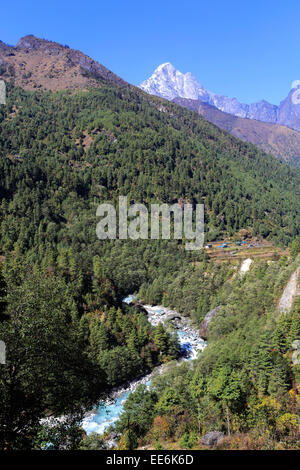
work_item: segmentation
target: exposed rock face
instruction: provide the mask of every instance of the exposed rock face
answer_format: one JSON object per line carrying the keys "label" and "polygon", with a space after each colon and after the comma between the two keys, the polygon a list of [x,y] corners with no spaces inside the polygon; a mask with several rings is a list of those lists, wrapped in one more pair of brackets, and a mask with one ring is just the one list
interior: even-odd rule
{"label": "exposed rock face", "polygon": [[291,309],[293,305],[295,299],[299,294],[300,296],[300,289],[298,280],[300,272],[300,266],[291,276],[283,292],[278,304],[278,309],[280,313],[288,313]]}
{"label": "exposed rock face", "polygon": [[242,117],[246,117],[248,110],[248,105],[240,103],[237,99],[215,94],[205,89],[189,71],[185,74],[175,69],[173,65],[169,63],[166,63],[159,66],[149,78],[140,84],[140,88],[148,93],[172,100],[176,97],[199,100],[217,107],[223,111],[231,113]]}
{"label": "exposed rock face", "polygon": [[4,81],[2,80],[0,80],[0,104],[5,104],[6,102],[6,86]]}
{"label": "exposed rock face", "polygon": [[292,343],[291,347],[293,348],[291,349],[296,349],[294,350],[300,349],[300,340],[294,340]]}
{"label": "exposed rock face", "polygon": [[208,104],[212,105],[224,112],[232,114],[239,117],[244,118],[248,117],[249,107],[247,104],[241,103],[235,98],[231,98],[226,96],[218,95],[210,93],[210,99],[208,100]]}
{"label": "exposed rock face", "polygon": [[3,51],[10,52],[12,47],[6,44],[2,41],[0,41],[0,50]]}
{"label": "exposed rock face", "polygon": [[32,35],[28,35],[26,36],[21,38],[18,42],[16,46],[16,48],[32,50],[43,50],[48,53],[54,53],[58,54],[61,50],[65,49],[68,47],[55,42],[42,39],[36,37]]}
{"label": "exposed rock face", "polygon": [[208,329],[209,325],[213,319],[218,313],[219,309],[220,311],[221,306],[219,306],[210,311],[206,314],[203,320],[200,324],[199,334],[202,339],[207,340],[208,333]]}
{"label": "exposed rock face", "polygon": [[167,316],[167,320],[173,321],[176,320],[182,320],[182,319],[181,315],[180,315],[176,313],[177,314],[169,314],[171,315]]}
{"label": "exposed rock face", "polygon": [[292,89],[286,99],[281,102],[279,107],[278,116],[278,123],[286,125],[297,130],[300,130],[300,83],[296,82],[295,83],[296,88]]}
{"label": "exposed rock face", "polygon": [[104,82],[112,82],[121,86],[129,86],[126,82],[99,63],[77,50],[71,49],[67,46],[54,42],[28,35],[20,39],[15,47],[9,46],[0,41],[0,79],[2,78],[6,81],[13,80],[17,84],[26,89],[32,89],[39,88],[49,90],[74,89],[85,89],[88,87],[99,87]]}
{"label": "exposed rock face", "polygon": [[222,432],[212,431],[213,432],[209,432],[203,436],[201,440],[201,444],[204,445],[211,447],[214,447],[218,445],[224,438],[224,436]]}
{"label": "exposed rock face", "polygon": [[248,258],[242,262],[239,272],[240,275],[242,276],[248,272],[253,262],[253,260],[249,258]]}
{"label": "exposed rock face", "polygon": [[222,111],[241,118],[246,118],[261,121],[268,123],[281,124],[300,131],[300,80],[295,80],[292,85],[292,88],[287,98],[281,102],[279,106],[274,105],[264,100],[250,104],[242,103],[235,98],[216,94],[205,89],[190,72],[184,74],[177,70],[170,63],[166,63],[159,66],[149,78],[140,84],[140,88],[149,93],[171,100],[175,98],[182,98],[195,100],[199,100],[213,106]]}
{"label": "exposed rock face", "polygon": [[254,103],[249,106],[248,112],[246,117],[250,119],[252,119],[269,123],[276,123],[278,118],[278,107],[269,103],[265,100],[261,100],[260,102]]}
{"label": "exposed rock face", "polygon": [[145,309],[141,303],[137,302],[138,303],[132,302],[130,305],[131,307],[135,309],[140,313],[142,313],[147,316],[148,314],[147,310]]}
{"label": "exposed rock face", "polygon": [[159,66],[149,78],[140,84],[140,88],[149,93],[171,100],[178,97],[189,99],[198,100],[211,105],[222,111],[242,118],[261,119],[267,122],[276,122],[277,116],[277,107],[264,100],[250,105],[240,102],[235,98],[216,94],[205,89],[190,72],[184,74],[175,69],[171,63],[166,63]]}
{"label": "exposed rock face", "polygon": [[300,363],[300,340],[294,340],[291,346],[292,346],[293,351],[294,349],[292,356],[292,361],[294,365],[299,365]]}

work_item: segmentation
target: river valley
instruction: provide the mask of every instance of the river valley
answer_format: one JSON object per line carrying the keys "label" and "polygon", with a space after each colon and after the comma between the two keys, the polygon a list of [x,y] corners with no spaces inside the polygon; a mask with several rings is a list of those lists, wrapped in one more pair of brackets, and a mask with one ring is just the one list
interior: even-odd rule
{"label": "river valley", "polygon": [[[162,373],[165,365],[162,365],[153,370],[150,374],[144,376],[136,379],[112,392],[108,398],[93,409],[83,421],[82,426],[88,435],[92,432],[101,434],[110,426],[117,421],[123,410],[124,404],[129,395],[141,384],[150,385],[152,376],[157,373]],[[201,351],[206,347],[206,342],[200,338],[198,331],[191,326],[190,320],[182,316],[177,312],[162,306],[143,305],[148,315],[148,320],[154,327],[160,322],[164,323],[169,319],[174,326],[174,330],[177,332],[182,354],[178,362],[179,363],[184,360],[192,360],[196,358],[199,351]],[[135,299],[134,296],[129,296],[122,300],[129,304]]]}

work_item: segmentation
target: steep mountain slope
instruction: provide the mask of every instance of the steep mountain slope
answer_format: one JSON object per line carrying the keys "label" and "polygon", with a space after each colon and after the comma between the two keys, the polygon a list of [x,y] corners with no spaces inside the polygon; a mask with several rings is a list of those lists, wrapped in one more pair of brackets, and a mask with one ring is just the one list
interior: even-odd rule
{"label": "steep mountain slope", "polygon": [[[40,91],[26,92],[16,88],[16,82],[25,80],[18,71],[8,87],[7,105],[0,108],[1,173],[7,178],[1,182],[1,195],[11,201],[16,197],[15,188],[24,186],[24,172],[28,175],[34,188],[42,177],[44,195],[41,200],[47,205],[54,186],[75,188],[90,210],[95,197],[117,200],[117,194],[126,194],[133,200],[149,203],[153,201],[174,202],[182,199],[206,204],[207,238],[212,239],[223,233],[232,233],[242,228],[251,227],[254,233],[272,237],[285,242],[299,232],[299,173],[285,167],[267,155],[216,128],[196,114],[173,103],[150,96],[137,88],[128,86],[118,77],[81,53],[52,42],[27,36],[20,40],[16,48],[2,46],[5,59],[17,62],[16,57],[27,57],[26,67]],[[60,78],[51,78],[46,83],[40,67],[48,67],[48,59],[61,73]],[[66,87],[83,88],[84,93],[75,93],[71,90],[52,94],[41,90],[42,83],[52,89]],[[23,233],[24,220],[20,225],[14,225],[15,235],[6,245],[11,249]],[[57,230],[64,229],[63,217],[56,215],[53,220]],[[88,79],[81,70],[86,64],[93,77]],[[29,214],[27,228],[32,225],[32,234],[37,230]],[[1,236],[6,239],[7,226],[4,222]],[[24,187],[17,197],[23,199],[26,191]],[[74,82],[67,81],[74,71]],[[4,207],[3,218],[9,216]],[[25,87],[33,87],[32,82],[26,83]],[[37,63],[37,57],[44,60]],[[66,177],[72,179],[68,184]],[[90,84],[90,91],[85,90]]]}
{"label": "steep mountain slope", "polygon": [[15,47],[0,43],[0,78],[10,82],[12,79],[15,84],[19,85],[25,89],[31,90],[38,88],[46,90],[77,89],[82,89],[89,86],[95,87],[100,86],[103,81],[108,81],[121,85],[127,85],[122,79],[100,64],[90,58],[81,52],[51,41],[37,38],[31,34],[20,39]]}
{"label": "steep mountain slope", "polygon": [[252,119],[241,118],[228,113],[225,113],[210,105],[199,100],[194,100],[177,97],[173,99],[174,102],[197,112],[210,122],[227,131],[233,135],[247,142],[251,142],[266,152],[270,153],[284,161],[296,167],[300,168],[300,133],[285,126],[271,123],[266,123]]}
{"label": "steep mountain slope", "polygon": [[[41,39],[29,35],[20,39],[15,47],[0,42],[0,77],[6,81],[11,81],[27,90],[41,89],[45,90],[82,89],[101,86],[108,81],[120,85],[128,85],[123,80],[101,65],[80,52],[54,42]],[[213,94],[205,90],[190,73],[182,74],[169,63],[160,66],[142,88],[149,92],[171,100],[178,96],[182,96],[199,100],[199,106],[206,110],[204,103],[209,103],[218,108],[233,114],[266,121],[275,121],[277,113],[267,102],[256,103],[250,106],[240,104],[237,100]],[[254,143],[264,150],[278,156],[283,160],[298,166],[299,153],[299,135],[289,131],[283,127],[277,128],[264,125],[260,128],[258,123],[252,124],[238,120],[231,120],[230,116],[213,118],[213,111],[202,113],[207,119],[245,141]],[[288,121],[291,126],[297,118],[298,114],[295,95],[296,89],[284,103],[280,115],[280,122]],[[189,100],[189,108],[195,109]]]}
{"label": "steep mountain slope", "polygon": [[[272,157],[220,130],[195,113],[176,104],[149,96],[138,90],[112,85],[104,85],[99,89],[92,89],[88,92],[27,92],[9,87],[7,105],[0,108],[0,165],[1,175],[0,196],[6,203],[1,208],[1,221],[0,240],[4,253],[18,246],[36,253],[36,244],[41,243],[44,247],[51,241],[54,250],[59,249],[54,241],[58,235],[61,247],[63,238],[69,239],[73,223],[81,225],[82,218],[89,217],[89,228],[96,225],[95,204],[104,200],[118,201],[118,195],[127,195],[129,199],[148,204],[159,201],[169,203],[184,200],[196,203],[205,203],[207,239],[213,239],[226,233],[231,234],[243,228],[252,227],[253,233],[287,242],[299,232],[300,222],[300,174]],[[81,234],[87,247],[97,243],[94,231]],[[71,208],[83,204],[82,210],[74,220]],[[47,235],[41,235],[50,223],[51,228]]]}
{"label": "steep mountain slope", "polygon": [[[77,448],[71,439],[75,432],[74,425],[66,430],[60,422],[61,443],[54,429],[41,432],[41,419],[51,411],[62,414],[80,406],[82,395],[90,401],[102,390],[141,374],[154,365],[178,357],[178,344],[160,326],[153,332],[142,309],[125,306],[121,301],[124,295],[142,289],[155,301],[175,302],[184,299],[186,312],[195,311],[198,320],[214,306],[223,305],[226,317],[219,315],[209,334],[210,347],[194,370],[185,362],[185,380],[176,365],[172,381],[160,376],[162,394],[167,383],[176,388],[175,392],[168,390],[158,405],[146,398],[133,407],[139,417],[151,424],[156,412],[171,418],[178,438],[191,430],[223,429],[229,414],[234,431],[247,432],[252,426],[257,436],[273,436],[275,419],[278,430],[286,428],[286,414],[294,409],[288,402],[294,376],[284,355],[288,350],[288,342],[278,354],[273,348],[282,348],[281,329],[274,342],[270,321],[274,302],[292,267],[286,259],[269,264],[262,262],[241,279],[233,276],[233,266],[216,264],[205,251],[187,252],[181,240],[99,240],[96,235],[98,204],[111,201],[117,206],[119,195],[127,195],[129,203],[205,203],[205,237],[210,241],[247,227],[249,233],[287,244],[300,233],[300,172],[220,129],[190,110],[129,86],[98,64],[89,62],[93,76],[86,77],[81,68],[81,53],[77,52],[69,71],[73,79],[68,81],[66,47],[30,38],[21,47],[28,73],[32,73],[34,82],[26,81],[12,63],[7,67],[7,104],[0,107],[0,257],[5,260],[4,276],[0,273],[0,313],[10,317],[1,323],[0,336],[9,346],[9,363],[0,379],[0,395],[4,404],[0,417],[0,448],[42,448],[54,439],[58,448]],[[278,392],[288,394],[280,414],[270,413],[264,394],[277,397]],[[38,57],[47,65],[48,54],[61,79],[44,77]],[[0,45],[5,59],[14,61],[19,51]],[[283,329],[294,340],[297,332],[293,318]],[[157,422],[158,431],[172,428],[161,420]],[[261,418],[261,409],[265,410],[270,423]],[[297,439],[294,429],[288,427],[287,432]],[[137,424],[129,414],[130,423]],[[133,434],[139,427],[132,425]]]}

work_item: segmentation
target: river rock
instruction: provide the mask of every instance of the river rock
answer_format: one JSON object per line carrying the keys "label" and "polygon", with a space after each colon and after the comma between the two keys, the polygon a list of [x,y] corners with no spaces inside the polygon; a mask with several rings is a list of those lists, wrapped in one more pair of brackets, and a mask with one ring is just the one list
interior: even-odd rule
{"label": "river rock", "polygon": [[292,349],[296,350],[299,349],[300,349],[300,340],[294,340],[292,343]]}
{"label": "river rock", "polygon": [[207,433],[202,437],[201,442],[201,444],[204,445],[211,447],[215,447],[216,446],[223,440],[224,436],[222,432],[212,431]]}
{"label": "river rock", "polygon": [[219,306],[210,311],[206,314],[203,320],[200,324],[199,334],[202,339],[207,340],[208,331],[208,327],[213,318],[216,316],[221,306]]}
{"label": "river rock", "polygon": [[169,314],[171,315],[167,316],[167,320],[172,320],[170,321],[178,320],[182,320],[182,317],[178,314]]}
{"label": "river rock", "polygon": [[140,313],[143,313],[144,315],[148,315],[148,313],[146,309],[144,308],[142,304],[138,302],[136,303],[137,302],[133,302],[129,305]]}

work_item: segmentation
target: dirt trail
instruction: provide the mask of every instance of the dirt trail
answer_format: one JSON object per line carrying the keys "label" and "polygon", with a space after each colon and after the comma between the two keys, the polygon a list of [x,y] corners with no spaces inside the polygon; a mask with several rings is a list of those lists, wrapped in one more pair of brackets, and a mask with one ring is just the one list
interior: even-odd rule
{"label": "dirt trail", "polygon": [[283,313],[287,313],[291,310],[295,297],[300,294],[299,286],[298,283],[298,279],[300,271],[300,266],[291,276],[286,286],[280,299],[278,304],[278,308],[279,312]]}

